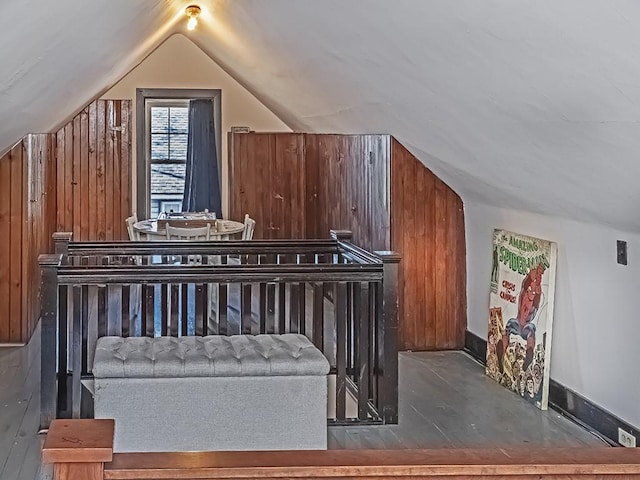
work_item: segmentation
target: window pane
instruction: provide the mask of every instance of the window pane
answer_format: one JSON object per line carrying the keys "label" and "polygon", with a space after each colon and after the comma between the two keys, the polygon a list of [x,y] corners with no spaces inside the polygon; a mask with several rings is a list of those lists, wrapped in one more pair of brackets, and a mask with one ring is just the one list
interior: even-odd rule
{"label": "window pane", "polygon": [[151,133],[164,133],[168,132],[169,120],[169,107],[151,107]]}
{"label": "window pane", "polygon": [[169,158],[169,134],[151,134],[151,160],[165,160]]}
{"label": "window pane", "polygon": [[170,133],[175,133],[186,134],[188,131],[188,107],[171,107],[170,110],[169,127]]}
{"label": "window pane", "polygon": [[[161,205],[165,202],[182,202],[182,197],[184,192],[185,164],[153,164],[151,167],[151,194],[152,208],[155,204],[151,215],[157,216],[161,209]],[[180,211],[181,207],[174,206],[174,211]]]}
{"label": "window pane", "polygon": [[177,134],[175,135],[171,135],[170,139],[169,156],[170,160],[182,161],[186,161],[187,149],[187,134]]}

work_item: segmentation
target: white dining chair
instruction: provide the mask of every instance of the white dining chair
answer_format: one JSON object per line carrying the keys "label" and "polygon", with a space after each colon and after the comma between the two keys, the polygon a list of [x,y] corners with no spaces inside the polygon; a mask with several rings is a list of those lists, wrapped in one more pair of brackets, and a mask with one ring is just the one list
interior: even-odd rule
{"label": "white dining chair", "polygon": [[168,240],[204,241],[210,241],[211,224],[208,224],[204,227],[185,228],[179,227],[174,227],[170,225],[166,225],[166,234]]}
{"label": "white dining chair", "polygon": [[138,218],[136,213],[134,213],[125,219],[125,223],[126,225],[129,238],[132,241],[140,241],[140,235],[138,231],[134,228],[134,224],[138,223]]}
{"label": "white dining chair", "polygon": [[[211,225],[207,223],[205,227],[198,227],[190,228],[174,227],[170,225],[166,225],[166,234],[168,240],[189,241],[209,241],[210,237]],[[202,264],[202,255],[188,255],[187,259],[187,263],[191,265],[198,265]]]}
{"label": "white dining chair", "polygon": [[246,214],[244,220],[244,229],[242,235],[242,240],[252,240],[256,223],[255,219],[250,218],[249,214]]}

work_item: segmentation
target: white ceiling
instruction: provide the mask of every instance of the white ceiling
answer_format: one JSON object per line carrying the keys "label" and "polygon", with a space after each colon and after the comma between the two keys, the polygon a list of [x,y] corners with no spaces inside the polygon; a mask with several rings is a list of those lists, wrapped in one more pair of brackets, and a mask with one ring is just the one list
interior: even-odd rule
{"label": "white ceiling", "polygon": [[[204,12],[198,30],[186,34],[294,129],[315,132],[393,134],[468,202],[481,202],[609,225],[628,231],[640,231],[640,69],[640,1],[631,0],[209,0],[200,2]],[[64,120],[122,76],[171,33],[184,30],[183,0],[94,0],[88,1],[2,0],[0,10],[0,153],[27,132],[46,131]]]}

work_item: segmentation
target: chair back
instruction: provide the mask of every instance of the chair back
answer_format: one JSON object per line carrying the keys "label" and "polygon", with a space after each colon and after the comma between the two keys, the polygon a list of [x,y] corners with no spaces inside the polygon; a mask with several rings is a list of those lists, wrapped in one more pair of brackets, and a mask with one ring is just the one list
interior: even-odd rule
{"label": "chair back", "polygon": [[129,238],[132,241],[140,241],[140,235],[138,231],[134,228],[134,224],[138,222],[137,214],[133,212],[133,214],[125,219],[125,221]]}
{"label": "chair back", "polygon": [[244,229],[242,235],[242,240],[252,240],[256,223],[257,222],[253,219],[249,217],[249,214],[246,214],[244,220]]}
{"label": "chair back", "polygon": [[208,224],[204,227],[187,228],[175,227],[168,225],[166,227],[167,240],[188,240],[193,241],[202,240],[206,241],[210,240],[210,232],[211,226]]}

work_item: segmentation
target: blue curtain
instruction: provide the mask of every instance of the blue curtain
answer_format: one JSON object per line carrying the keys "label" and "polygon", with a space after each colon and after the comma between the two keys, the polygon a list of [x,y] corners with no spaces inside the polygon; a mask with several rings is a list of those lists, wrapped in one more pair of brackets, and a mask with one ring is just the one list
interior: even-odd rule
{"label": "blue curtain", "polygon": [[183,205],[183,211],[202,211],[206,209],[217,214],[218,218],[222,218],[220,186],[215,136],[213,99],[195,99],[190,101],[189,108],[189,123],[185,180],[185,187]]}

